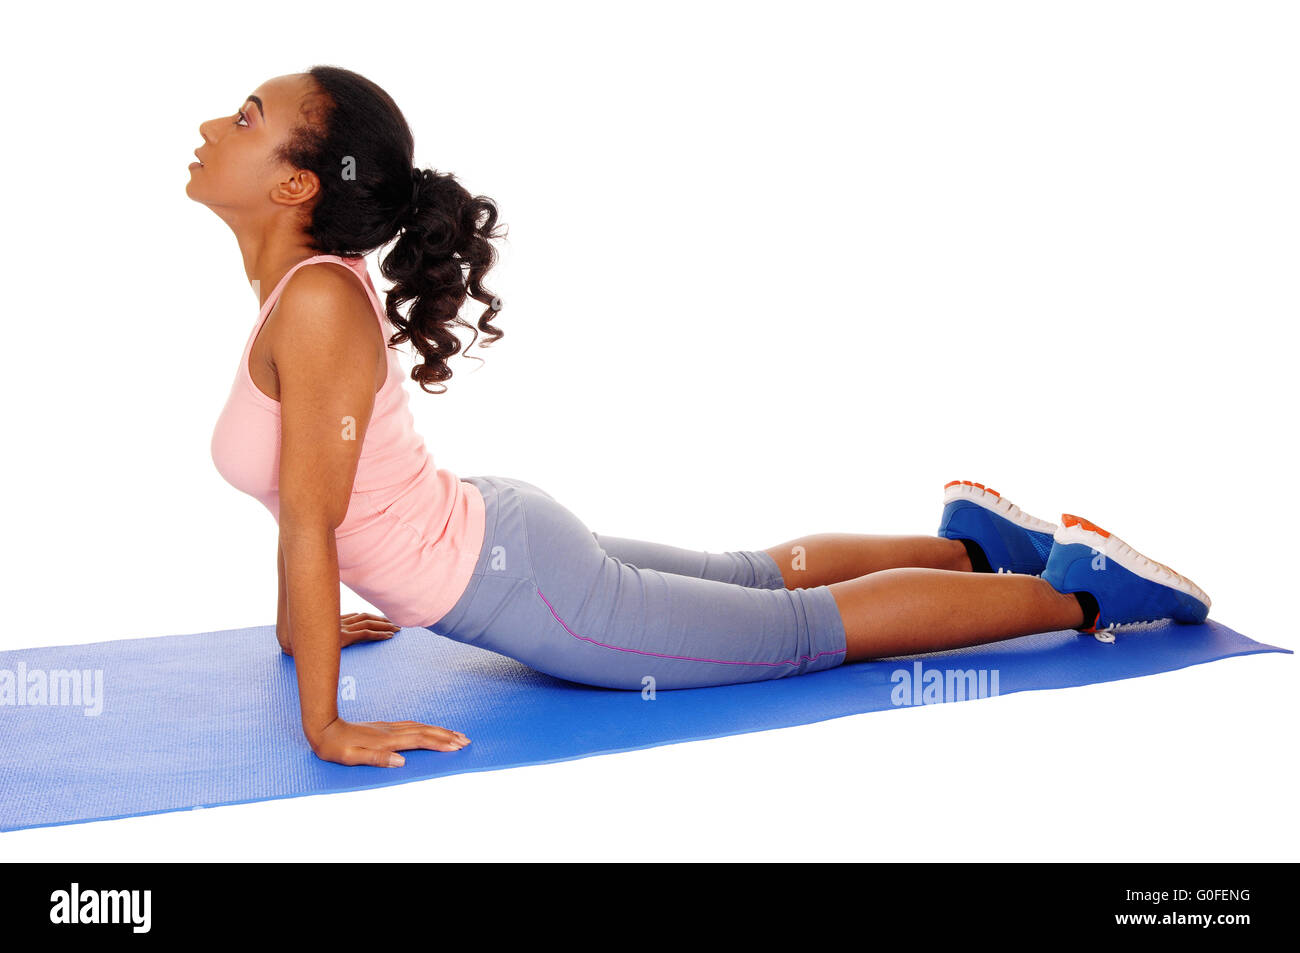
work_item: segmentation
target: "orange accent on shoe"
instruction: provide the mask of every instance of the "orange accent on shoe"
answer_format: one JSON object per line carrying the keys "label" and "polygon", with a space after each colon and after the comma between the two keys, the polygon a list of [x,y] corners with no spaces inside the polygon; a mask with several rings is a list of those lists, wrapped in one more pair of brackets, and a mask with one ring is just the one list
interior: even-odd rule
{"label": "orange accent on shoe", "polygon": [[1108,539],[1111,534],[1086,519],[1070,514],[1062,513],[1062,524],[1067,527],[1078,525],[1084,530],[1094,532]]}
{"label": "orange accent on shoe", "polygon": [[947,483],[943,486],[945,491],[949,488],[955,485],[966,485],[982,489],[1001,499],[1001,494],[989,487],[967,480],[955,480]]}
{"label": "orange accent on shoe", "polygon": [[[1068,514],[1062,514],[1062,523],[1066,526],[1080,525],[1083,529],[1095,532],[1104,537],[1109,538],[1111,534],[1085,519]],[[1143,558],[1167,571],[1170,575],[1186,579],[1170,567],[1148,557]]]}

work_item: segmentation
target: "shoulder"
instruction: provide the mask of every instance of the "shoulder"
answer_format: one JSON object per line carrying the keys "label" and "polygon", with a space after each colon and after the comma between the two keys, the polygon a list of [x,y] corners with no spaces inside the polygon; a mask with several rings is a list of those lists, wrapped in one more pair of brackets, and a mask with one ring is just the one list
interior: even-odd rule
{"label": "shoulder", "polygon": [[340,361],[349,361],[372,354],[378,339],[378,323],[374,306],[358,276],[346,266],[336,262],[322,261],[303,266],[291,275],[274,306],[271,334],[272,359],[278,365],[289,356],[313,351],[319,354],[332,354]]}

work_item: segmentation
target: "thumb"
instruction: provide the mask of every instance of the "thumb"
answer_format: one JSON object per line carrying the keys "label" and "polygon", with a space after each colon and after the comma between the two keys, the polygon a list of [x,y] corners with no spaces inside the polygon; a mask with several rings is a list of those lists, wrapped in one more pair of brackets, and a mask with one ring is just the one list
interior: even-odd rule
{"label": "thumb", "polygon": [[367,748],[357,748],[357,753],[361,756],[357,763],[381,767],[402,767],[405,763],[404,757],[398,753],[381,749]]}

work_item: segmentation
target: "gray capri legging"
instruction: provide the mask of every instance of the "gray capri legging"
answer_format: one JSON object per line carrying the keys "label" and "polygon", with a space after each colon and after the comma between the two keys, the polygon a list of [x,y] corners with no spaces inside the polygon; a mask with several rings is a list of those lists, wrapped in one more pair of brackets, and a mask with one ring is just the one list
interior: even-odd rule
{"label": "gray capri legging", "polygon": [[827,586],[786,590],[777,562],[763,551],[701,552],[660,544],[597,534],[549,494],[524,480],[497,476],[462,477],[480,489],[485,503],[485,538],[472,578],[452,610],[427,629],[448,638],[503,654],[546,674],[583,684],[628,690],[689,688],[747,682],[805,674],[839,666],[845,660],[846,634],[838,608]]}

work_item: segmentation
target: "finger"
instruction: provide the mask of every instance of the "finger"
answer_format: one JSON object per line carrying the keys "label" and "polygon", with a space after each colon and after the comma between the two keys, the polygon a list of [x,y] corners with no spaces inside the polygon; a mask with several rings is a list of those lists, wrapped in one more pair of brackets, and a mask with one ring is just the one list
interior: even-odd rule
{"label": "finger", "polygon": [[[407,732],[413,729],[423,732],[432,733],[432,737],[449,743],[458,741],[460,747],[470,743],[470,739],[464,733],[413,721],[402,721],[400,722],[371,722],[359,723],[370,727],[389,730],[398,733],[404,741],[408,736]],[[419,747],[422,745],[413,745],[410,747]]]}
{"label": "finger", "polygon": [[458,751],[468,743],[467,739],[463,740],[454,733],[447,730],[425,725],[418,725],[397,731],[391,743],[392,748],[400,750],[421,749],[443,751]]}
{"label": "finger", "polygon": [[470,739],[463,733],[438,726],[428,725],[413,722],[405,724],[413,725],[420,728],[427,729],[450,741],[459,741],[465,744],[469,743]]}
{"label": "finger", "polygon": [[436,727],[414,722],[396,723],[372,722],[360,724],[368,728],[383,732],[387,737],[376,739],[375,746],[382,745],[388,750],[393,751],[419,749],[443,751],[458,751],[468,743],[468,739],[463,739],[457,733]]}
{"label": "finger", "polygon": [[391,630],[370,629],[359,627],[354,625],[341,628],[341,637],[346,645],[362,641],[384,641],[392,638],[396,633]]}
{"label": "finger", "polygon": [[381,721],[370,722],[358,723],[366,726],[389,731],[398,732],[414,728],[419,729],[437,726],[429,726],[423,723],[412,721],[386,722]]}
{"label": "finger", "polygon": [[415,737],[422,739],[422,747],[432,747],[436,750],[452,751],[459,750],[469,744],[469,739],[460,733],[432,726],[421,726],[421,728],[415,731]]}
{"label": "finger", "polygon": [[369,613],[358,613],[343,614],[340,618],[341,625],[345,625],[364,628],[387,629],[400,629],[401,627],[385,617]]}

